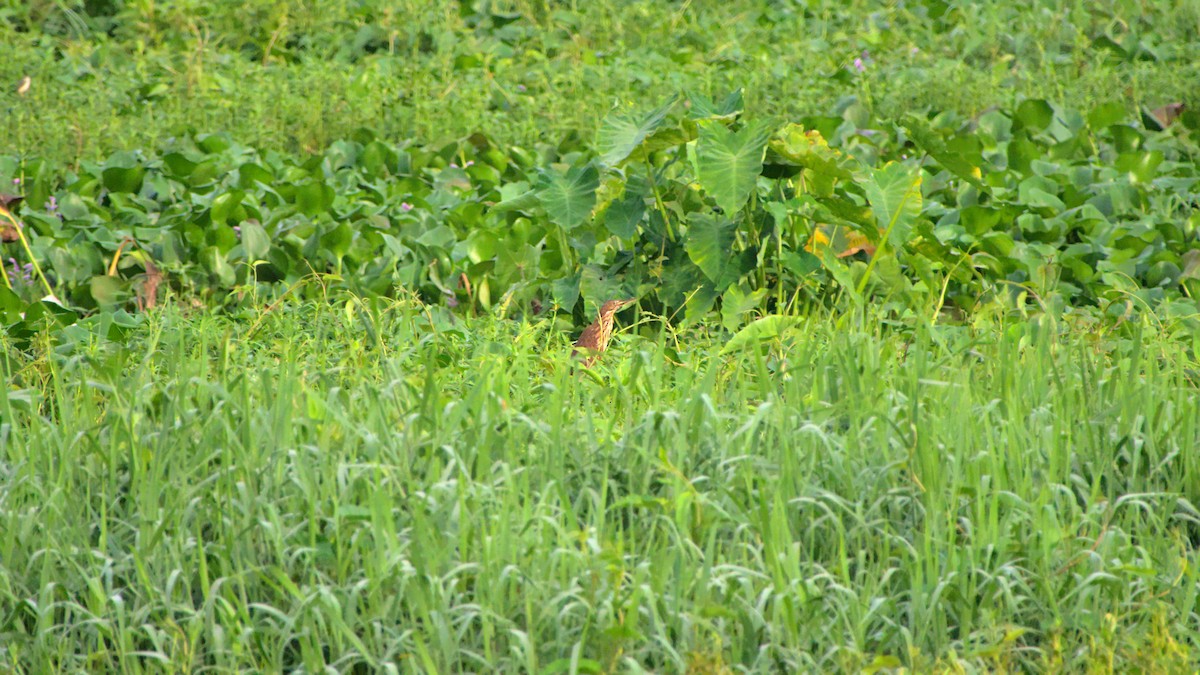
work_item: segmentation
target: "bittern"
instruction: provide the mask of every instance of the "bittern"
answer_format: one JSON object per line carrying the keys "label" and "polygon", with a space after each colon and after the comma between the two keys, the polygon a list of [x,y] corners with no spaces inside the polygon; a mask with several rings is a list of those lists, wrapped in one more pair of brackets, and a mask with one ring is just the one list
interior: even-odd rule
{"label": "bittern", "polygon": [[613,331],[614,323],[614,316],[617,312],[634,303],[636,299],[609,300],[602,305],[596,320],[586,328],[575,343],[575,348],[572,352],[572,358],[582,353],[584,366],[591,366],[601,354],[606,350]]}

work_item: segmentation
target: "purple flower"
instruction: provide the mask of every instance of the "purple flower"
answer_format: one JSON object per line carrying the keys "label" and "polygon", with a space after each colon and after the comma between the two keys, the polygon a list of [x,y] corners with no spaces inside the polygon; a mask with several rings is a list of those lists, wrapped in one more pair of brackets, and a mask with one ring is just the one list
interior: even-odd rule
{"label": "purple flower", "polygon": [[44,206],[46,210],[52,213],[56,212],[58,206],[57,201],[55,196],[51,195],[47,201]]}
{"label": "purple flower", "polygon": [[232,228],[240,241],[242,230],[240,226],[233,226]]}
{"label": "purple flower", "polygon": [[460,167],[455,163],[451,162],[449,165],[449,168],[456,169]]}
{"label": "purple flower", "polygon": [[913,46],[910,51],[910,55],[915,55],[919,53],[919,48],[915,46]]}
{"label": "purple flower", "polygon": [[402,202],[400,206],[401,210],[405,212],[409,212],[414,208],[412,204],[406,202]]}
{"label": "purple flower", "polygon": [[33,266],[31,262],[21,266],[15,258],[11,257],[8,259],[11,264],[12,270],[5,270],[12,285],[22,281],[26,284],[32,283],[32,276]]}
{"label": "purple flower", "polygon": [[526,86],[522,84],[518,84],[516,88],[517,92],[523,93],[527,91],[527,90]]}
{"label": "purple flower", "polygon": [[854,59],[853,64],[854,68],[860,73],[865,71],[866,67],[862,58],[860,57]]}
{"label": "purple flower", "polygon": [[467,168],[472,166],[476,163],[472,160],[468,160],[464,165],[463,168]]}
{"label": "purple flower", "polygon": [[19,186],[21,184],[21,180],[18,176],[18,178],[13,178],[11,183],[15,186]]}

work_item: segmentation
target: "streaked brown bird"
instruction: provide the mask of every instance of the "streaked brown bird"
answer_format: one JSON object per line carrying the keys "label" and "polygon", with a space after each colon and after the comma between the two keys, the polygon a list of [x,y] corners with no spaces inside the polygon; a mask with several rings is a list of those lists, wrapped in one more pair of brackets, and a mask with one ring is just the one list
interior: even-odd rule
{"label": "streaked brown bird", "polygon": [[575,343],[575,348],[572,352],[572,358],[582,354],[584,366],[591,366],[607,348],[614,326],[614,315],[621,310],[634,303],[635,298],[617,300],[609,300],[602,305],[596,320],[586,328]]}

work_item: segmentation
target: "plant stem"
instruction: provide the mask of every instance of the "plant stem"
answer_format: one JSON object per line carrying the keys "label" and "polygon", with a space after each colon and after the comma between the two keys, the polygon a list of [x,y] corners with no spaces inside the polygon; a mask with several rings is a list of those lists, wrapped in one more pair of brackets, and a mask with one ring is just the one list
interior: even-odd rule
{"label": "plant stem", "polygon": [[10,221],[17,233],[22,245],[32,264],[37,276],[41,281],[48,295],[54,296],[53,289],[51,288],[34,255],[25,236],[23,228],[6,208],[0,207],[0,213]]}

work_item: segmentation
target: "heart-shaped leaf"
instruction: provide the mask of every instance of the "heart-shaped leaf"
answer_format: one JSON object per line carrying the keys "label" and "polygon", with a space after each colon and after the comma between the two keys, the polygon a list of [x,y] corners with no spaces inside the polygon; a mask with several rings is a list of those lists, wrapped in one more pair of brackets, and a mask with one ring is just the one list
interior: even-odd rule
{"label": "heart-shaped leaf", "polygon": [[602,122],[597,138],[597,149],[600,154],[600,159],[606,166],[617,167],[628,158],[646,138],[658,129],[675,103],[677,98],[672,97],[665,105],[646,113],[610,113]]}
{"label": "heart-shaped leaf", "polygon": [[878,228],[882,232],[880,244],[881,249],[891,244],[895,249],[904,245],[908,240],[912,225],[922,209],[921,176],[918,168],[897,163],[889,163],[880,169],[872,171],[869,178],[863,186]]}
{"label": "heart-shaped leaf", "polygon": [[596,191],[599,185],[599,172],[593,164],[573,167],[564,174],[554,170],[548,170],[543,173],[538,183],[538,198],[552,221],[567,230],[574,229],[589,216],[596,201]]}
{"label": "heart-shaped leaf", "polygon": [[686,246],[687,254],[692,261],[718,289],[722,290],[736,279],[731,277],[736,275],[735,258],[731,255],[736,229],[736,222],[707,215],[699,215],[689,219]]}
{"label": "heart-shaped leaf", "polygon": [[702,125],[697,148],[697,164],[699,183],[712,196],[727,215],[735,214],[747,201],[762,170],[764,148],[770,134],[769,127],[761,123],[750,125],[735,133],[716,121]]}

